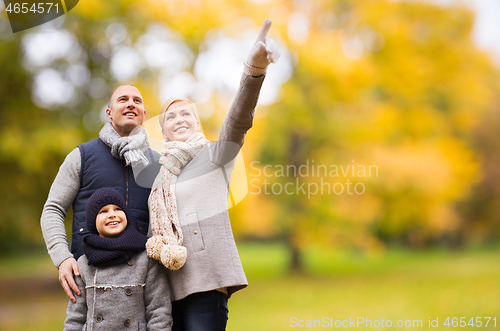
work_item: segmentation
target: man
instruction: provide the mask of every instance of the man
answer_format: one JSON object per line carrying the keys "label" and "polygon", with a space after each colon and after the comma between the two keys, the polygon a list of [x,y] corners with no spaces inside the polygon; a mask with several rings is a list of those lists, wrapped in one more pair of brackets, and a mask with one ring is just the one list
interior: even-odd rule
{"label": "man", "polygon": [[[82,254],[81,243],[84,235],[89,234],[85,221],[85,205],[90,196],[98,189],[104,187],[114,187],[125,197],[130,214],[130,222],[142,233],[147,235],[149,219],[147,201],[150,191],[151,184],[157,174],[159,154],[150,150],[146,131],[142,126],[146,115],[142,95],[133,85],[122,85],[113,92],[110,98],[106,114],[111,121],[100,130],[100,137],[77,147],[65,159],[51,187],[41,218],[41,227],[48,250],[53,262],[59,270],[59,281],[70,299],[76,301],[71,289],[80,296],[80,292],[73,278],[73,274],[80,275],[76,261]],[[71,252],[67,241],[64,220],[70,206],[73,206],[73,223]]]}

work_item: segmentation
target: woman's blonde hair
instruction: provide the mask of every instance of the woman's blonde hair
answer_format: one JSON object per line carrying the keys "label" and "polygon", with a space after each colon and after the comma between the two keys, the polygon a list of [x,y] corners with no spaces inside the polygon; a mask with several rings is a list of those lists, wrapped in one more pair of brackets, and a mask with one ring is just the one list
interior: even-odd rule
{"label": "woman's blonde hair", "polygon": [[161,111],[159,115],[159,123],[162,128],[164,123],[165,118],[165,114],[170,106],[178,102],[186,102],[192,111],[198,123],[200,123],[197,109],[195,104],[191,101],[187,99],[176,98],[172,98],[168,100],[167,100],[162,107]]}

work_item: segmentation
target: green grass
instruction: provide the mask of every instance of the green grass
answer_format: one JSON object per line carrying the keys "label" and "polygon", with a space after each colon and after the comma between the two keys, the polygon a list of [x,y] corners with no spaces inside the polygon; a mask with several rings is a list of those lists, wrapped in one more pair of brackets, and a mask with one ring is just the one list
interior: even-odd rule
{"label": "green grass", "polygon": [[[500,323],[500,250],[479,250],[460,252],[453,252],[441,250],[415,252],[396,250],[368,257],[358,254],[343,254],[317,249],[310,249],[305,254],[306,272],[291,275],[286,273],[286,249],[279,245],[240,245],[240,253],[250,284],[248,288],[234,295],[229,302],[230,316],[228,330],[291,330],[294,321],[321,320],[326,317],[329,323],[362,317],[373,321],[390,320],[395,324],[399,320],[422,320],[422,329],[429,329],[429,319],[439,318],[439,329],[455,329],[443,325],[447,317],[466,317],[467,322],[472,317],[484,316],[497,317],[497,328]],[[373,327],[367,327],[363,324],[356,329],[381,329]],[[469,326],[457,329],[474,329]],[[487,329],[492,329],[492,321]],[[265,278],[266,270],[269,277]]]}
{"label": "green grass", "polygon": [[[249,287],[235,294],[229,301],[229,320],[227,329],[232,331],[255,330],[273,331],[314,328],[291,328],[291,321],[323,320],[339,321],[360,318],[370,319],[374,323],[390,320],[395,324],[399,320],[422,320],[422,327],[404,327],[399,329],[479,330],[494,329],[492,320],[487,328],[457,327],[447,327],[443,325],[447,317],[466,317],[467,322],[473,317],[497,317],[497,330],[500,326],[500,249],[467,250],[455,252],[440,250],[414,252],[401,250],[389,250],[383,254],[368,256],[356,254],[330,252],[320,249],[308,249],[304,256],[305,272],[290,274],[287,269],[289,256],[286,247],[280,244],[243,243],[238,246],[249,283]],[[25,294],[26,298],[0,298],[0,331],[39,330],[60,330],[65,316],[66,296],[57,287],[55,291],[37,296]],[[57,284],[57,274],[48,257],[34,256],[0,261],[0,280],[17,276],[29,282],[31,277],[52,277]],[[428,328],[429,319],[439,318],[439,328]],[[363,324],[354,329],[363,330],[373,330],[388,329],[381,327],[367,327]]]}

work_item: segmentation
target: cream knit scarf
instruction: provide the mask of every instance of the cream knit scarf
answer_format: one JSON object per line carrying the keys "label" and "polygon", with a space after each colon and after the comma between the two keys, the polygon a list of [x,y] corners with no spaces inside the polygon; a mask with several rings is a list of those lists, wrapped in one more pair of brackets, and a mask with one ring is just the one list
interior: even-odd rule
{"label": "cream knit scarf", "polygon": [[109,122],[104,125],[99,134],[100,138],[105,144],[111,148],[111,152],[114,157],[118,159],[124,159],[127,166],[136,166],[140,165],[147,166],[149,162],[144,153],[149,148],[148,135],[146,129],[141,126],[136,127],[130,134],[129,136],[121,137],[115,130],[110,122]]}
{"label": "cream knit scarf", "polygon": [[178,270],[184,265],[187,255],[186,248],[182,246],[183,238],[182,230],[179,223],[175,193],[175,188],[177,177],[180,174],[183,167],[190,162],[208,141],[202,133],[196,133],[185,141],[164,141],[164,149],[160,158],[161,167],[152,187],[148,202],[150,215],[150,224],[153,235],[146,244],[147,255],[162,262],[164,266],[172,270]]}

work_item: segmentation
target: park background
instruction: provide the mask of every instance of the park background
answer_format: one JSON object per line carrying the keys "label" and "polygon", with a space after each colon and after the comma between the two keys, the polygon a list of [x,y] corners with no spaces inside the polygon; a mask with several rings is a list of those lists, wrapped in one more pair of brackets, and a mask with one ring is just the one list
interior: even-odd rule
{"label": "park background", "polygon": [[[104,109],[111,92],[121,83],[134,83],[143,94],[149,119],[156,117],[163,101],[172,96],[189,97],[197,103],[205,134],[214,141],[238,85],[242,64],[264,19],[273,20],[270,35],[282,49],[282,59],[270,67],[253,124],[242,151],[246,171],[248,195],[229,211],[240,253],[251,286],[230,298],[228,330],[290,330],[295,320],[347,320],[362,317],[373,320],[423,320],[422,329],[428,329],[428,320],[439,318],[441,329],[446,318],[458,318],[495,317],[500,318],[500,245],[500,168],[500,91],[499,60],[478,46],[473,37],[476,15],[467,5],[455,0],[442,5],[432,1],[344,0],[295,1],[275,0],[104,1],[84,0],[66,15],[41,26],[13,34],[3,7],[0,14],[0,211],[0,330],[61,330],[67,299],[57,280],[57,271],[47,255],[38,221],[51,184],[65,156],[79,144],[96,137],[105,120]],[[304,169],[299,174],[280,174],[279,168]],[[328,173],[311,173],[320,166],[328,167]]]}

